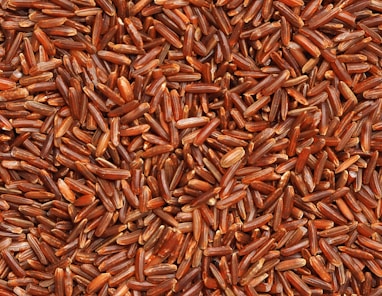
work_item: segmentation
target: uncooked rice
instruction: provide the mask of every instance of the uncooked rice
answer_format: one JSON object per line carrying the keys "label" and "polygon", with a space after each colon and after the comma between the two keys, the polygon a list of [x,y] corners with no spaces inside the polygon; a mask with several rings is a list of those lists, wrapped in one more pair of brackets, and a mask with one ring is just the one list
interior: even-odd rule
{"label": "uncooked rice", "polygon": [[382,149],[382,46],[382,4],[381,0],[343,1],[261,0],[257,1],[229,0],[54,0],[50,1],[11,0],[0,3],[0,190],[0,295],[251,295],[382,295],[382,159],[379,154]]}

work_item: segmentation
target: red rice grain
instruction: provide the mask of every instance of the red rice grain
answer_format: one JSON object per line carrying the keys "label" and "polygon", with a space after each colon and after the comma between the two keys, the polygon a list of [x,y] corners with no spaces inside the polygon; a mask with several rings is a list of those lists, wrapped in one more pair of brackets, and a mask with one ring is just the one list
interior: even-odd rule
{"label": "red rice grain", "polygon": [[295,0],[234,1],[176,0],[167,1],[53,0],[49,2],[10,0],[1,5],[2,29],[0,36],[0,249],[0,295],[165,295],[173,293],[181,295],[380,295],[382,271],[382,233],[381,138],[381,49],[382,7],[380,1],[343,1],[339,3]]}

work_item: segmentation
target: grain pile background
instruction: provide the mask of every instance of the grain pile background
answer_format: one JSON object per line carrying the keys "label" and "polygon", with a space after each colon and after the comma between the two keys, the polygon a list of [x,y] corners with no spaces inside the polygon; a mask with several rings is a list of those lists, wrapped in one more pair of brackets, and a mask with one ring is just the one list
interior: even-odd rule
{"label": "grain pile background", "polygon": [[0,295],[258,295],[382,295],[382,190],[381,186],[382,144],[382,1],[222,0],[93,0],[1,0],[0,22]]}

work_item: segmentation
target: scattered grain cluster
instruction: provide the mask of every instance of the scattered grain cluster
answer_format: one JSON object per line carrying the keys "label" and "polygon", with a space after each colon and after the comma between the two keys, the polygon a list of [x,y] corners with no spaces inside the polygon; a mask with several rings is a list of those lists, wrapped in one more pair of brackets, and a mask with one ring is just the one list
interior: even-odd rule
{"label": "scattered grain cluster", "polygon": [[49,0],[2,0],[0,13],[0,295],[122,295],[215,295],[382,295],[382,158],[379,154],[382,149],[382,0],[311,1],[295,0]]}

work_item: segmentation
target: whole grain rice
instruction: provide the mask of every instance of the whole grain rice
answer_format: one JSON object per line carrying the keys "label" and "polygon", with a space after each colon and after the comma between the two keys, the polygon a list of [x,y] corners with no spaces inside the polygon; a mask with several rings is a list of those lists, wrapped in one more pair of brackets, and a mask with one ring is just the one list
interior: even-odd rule
{"label": "whole grain rice", "polygon": [[0,295],[219,295],[380,295],[382,271],[382,184],[380,151],[382,147],[381,50],[382,6],[381,1],[319,1],[283,0],[278,1],[140,0],[53,0],[49,2],[11,0],[3,2],[0,9],[0,215]]}

